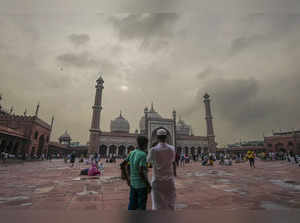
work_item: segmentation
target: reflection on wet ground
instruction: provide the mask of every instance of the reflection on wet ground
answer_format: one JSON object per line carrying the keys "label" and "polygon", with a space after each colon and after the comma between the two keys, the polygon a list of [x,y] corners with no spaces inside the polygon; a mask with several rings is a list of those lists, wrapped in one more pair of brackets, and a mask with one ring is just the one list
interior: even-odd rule
{"label": "reflection on wet ground", "polygon": [[[208,209],[237,210],[241,209],[256,210],[291,210],[300,209],[300,168],[283,161],[264,162],[258,161],[255,169],[250,169],[247,163],[241,163],[230,166],[222,166],[204,167],[197,162],[189,164],[182,168],[178,168],[178,176],[176,180],[177,198],[176,210]],[[129,189],[125,181],[121,180],[119,164],[107,164],[105,168],[105,175],[98,177],[79,176],[80,169],[89,167],[83,164],[77,164],[74,168],[60,160],[53,160],[52,162],[46,161],[4,166],[0,166],[0,208],[12,208],[46,210],[76,209],[81,210],[93,209],[100,210],[127,210]],[[151,199],[148,199],[148,208],[151,208]]]}

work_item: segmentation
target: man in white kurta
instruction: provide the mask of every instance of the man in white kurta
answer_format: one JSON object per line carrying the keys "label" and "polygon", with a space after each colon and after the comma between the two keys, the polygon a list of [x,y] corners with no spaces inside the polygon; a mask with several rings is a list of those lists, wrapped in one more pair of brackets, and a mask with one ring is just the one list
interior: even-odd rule
{"label": "man in white kurta", "polygon": [[148,162],[151,162],[153,167],[152,180],[152,190],[151,194],[152,198],[152,210],[175,210],[175,203],[176,197],[175,182],[174,175],[176,175],[175,167],[176,169],[175,160],[175,148],[172,146],[166,143],[167,132],[163,129],[159,129],[157,132],[157,136],[159,141],[159,143],[150,150],[148,156]]}

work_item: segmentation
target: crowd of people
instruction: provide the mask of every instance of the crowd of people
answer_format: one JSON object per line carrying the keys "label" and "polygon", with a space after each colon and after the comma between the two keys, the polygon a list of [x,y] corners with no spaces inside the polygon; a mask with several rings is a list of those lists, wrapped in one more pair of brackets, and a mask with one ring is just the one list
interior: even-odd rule
{"label": "crowd of people", "polygon": [[[175,210],[176,191],[175,186],[175,178],[177,174],[176,168],[183,168],[190,163],[196,162],[204,166],[214,166],[217,161],[219,165],[229,166],[233,165],[233,161],[237,163],[249,161],[250,168],[255,168],[255,160],[259,158],[266,161],[279,160],[291,162],[298,164],[298,156],[291,151],[287,152],[281,151],[277,153],[271,152],[265,152],[257,153],[250,151],[235,154],[226,152],[210,153],[188,154],[180,153],[176,152],[175,148],[167,143],[167,131],[160,128],[157,132],[157,137],[158,141],[152,145],[149,151],[147,150],[148,146],[148,138],[141,135],[137,137],[137,147],[124,158],[120,165],[121,171],[121,178],[125,180],[130,188],[128,210],[146,210],[146,206],[149,193],[151,193],[152,205],[152,210]],[[96,153],[92,154],[88,157],[82,156],[76,157],[75,151],[63,156],[65,163],[69,162],[71,167],[74,167],[77,158],[78,159],[78,163],[84,163],[90,167],[80,170],[80,175],[95,176],[102,176],[104,173],[104,164],[101,160],[100,154]],[[115,163],[119,157],[113,155],[103,158],[104,163]],[[152,168],[152,178],[151,183],[148,179],[148,168]],[[2,152],[1,159],[5,161],[9,156]],[[52,156],[45,157],[51,161]],[[41,159],[45,159],[43,155]]]}

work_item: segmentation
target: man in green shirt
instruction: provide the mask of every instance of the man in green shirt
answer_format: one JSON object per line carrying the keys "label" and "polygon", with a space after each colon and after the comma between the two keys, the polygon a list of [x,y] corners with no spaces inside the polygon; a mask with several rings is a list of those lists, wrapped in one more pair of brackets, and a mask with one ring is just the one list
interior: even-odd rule
{"label": "man in green shirt", "polygon": [[[148,140],[145,136],[138,136],[137,141],[138,147],[130,153],[122,166],[122,170],[124,174],[130,188],[130,196],[129,200],[128,210],[146,210],[147,199],[148,195],[151,191],[151,187],[147,177],[147,164],[146,160],[147,156],[145,151],[147,150]],[[128,164],[129,166],[131,168],[128,168]]]}

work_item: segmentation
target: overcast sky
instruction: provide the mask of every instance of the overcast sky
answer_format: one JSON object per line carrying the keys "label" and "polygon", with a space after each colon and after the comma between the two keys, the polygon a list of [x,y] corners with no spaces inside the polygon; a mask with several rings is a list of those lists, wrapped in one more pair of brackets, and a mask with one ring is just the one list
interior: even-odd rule
{"label": "overcast sky", "polygon": [[157,111],[164,117],[170,117],[174,107],[185,121],[193,126],[194,133],[198,135],[206,135],[203,99],[204,92],[211,94],[215,132],[220,145],[241,140],[262,139],[262,134],[270,134],[272,130],[300,128],[300,105],[299,101],[300,77],[300,2],[272,0],[268,1],[229,1],[224,5],[220,5],[220,1],[164,1],[160,4],[156,1],[122,1],[118,5],[116,0],[109,5],[96,1],[51,1],[51,5],[38,1],[8,1],[0,0],[0,92],[3,96],[2,105],[7,108],[13,105],[17,113],[23,113],[26,108],[32,115],[39,100],[41,104],[40,117],[49,122],[54,114],[55,122],[52,140],[56,140],[67,128],[74,140],[84,144],[88,140],[95,89],[95,82],[98,77],[99,72],[103,73],[105,84],[101,122],[101,130],[109,130],[110,120],[116,118],[121,110],[130,123],[132,133],[137,128],[145,106],[153,101]]}

